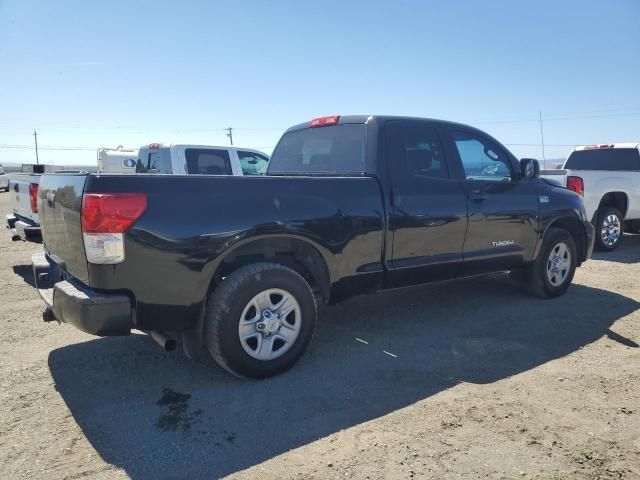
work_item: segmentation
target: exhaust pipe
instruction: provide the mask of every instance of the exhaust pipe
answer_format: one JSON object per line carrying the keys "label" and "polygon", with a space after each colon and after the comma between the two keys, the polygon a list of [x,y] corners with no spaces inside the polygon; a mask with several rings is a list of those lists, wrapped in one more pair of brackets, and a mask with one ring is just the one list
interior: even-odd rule
{"label": "exhaust pipe", "polygon": [[150,331],[149,334],[156,343],[161,346],[164,350],[168,352],[176,350],[177,346],[177,342],[173,339],[160,332],[154,331]]}

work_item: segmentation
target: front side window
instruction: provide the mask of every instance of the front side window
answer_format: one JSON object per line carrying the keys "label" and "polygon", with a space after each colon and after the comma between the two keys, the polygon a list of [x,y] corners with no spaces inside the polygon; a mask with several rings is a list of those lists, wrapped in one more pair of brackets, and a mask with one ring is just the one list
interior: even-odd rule
{"label": "front side window", "polygon": [[229,153],[225,150],[200,149],[196,148],[188,148],[184,151],[187,163],[187,170],[189,174],[222,175],[232,175]]}
{"label": "front side window", "polygon": [[270,161],[268,170],[269,174],[311,174],[315,173],[324,174],[351,174],[365,172],[365,124],[340,124],[334,126],[311,128],[306,128],[285,133],[274,151]]}
{"label": "front side window", "polygon": [[242,151],[237,151],[242,169],[244,175],[265,175],[269,162],[269,158],[256,152]]}
{"label": "front side window", "polygon": [[471,180],[504,181],[510,181],[512,177],[511,164],[509,159],[504,151],[492,142],[471,132],[453,131],[453,138],[461,160],[465,173],[466,179]]}

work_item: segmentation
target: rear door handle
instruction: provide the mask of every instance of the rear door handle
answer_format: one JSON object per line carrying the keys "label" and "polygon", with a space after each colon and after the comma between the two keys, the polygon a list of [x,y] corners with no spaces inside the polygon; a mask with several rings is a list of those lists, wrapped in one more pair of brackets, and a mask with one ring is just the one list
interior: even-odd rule
{"label": "rear door handle", "polygon": [[485,200],[489,197],[488,196],[484,191],[476,189],[477,190],[474,190],[469,193],[469,197],[470,199],[480,201]]}

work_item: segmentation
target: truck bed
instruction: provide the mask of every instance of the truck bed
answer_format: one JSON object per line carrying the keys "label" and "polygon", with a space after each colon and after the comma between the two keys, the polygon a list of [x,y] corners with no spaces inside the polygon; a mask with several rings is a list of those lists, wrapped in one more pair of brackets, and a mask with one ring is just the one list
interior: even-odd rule
{"label": "truck bed", "polygon": [[[375,178],[364,176],[342,177],[302,177],[298,176],[246,177],[192,175],[134,175],[54,174],[43,176],[39,194],[45,251],[64,267],[68,275],[93,288],[105,291],[125,291],[136,303],[136,328],[145,329],[145,322],[153,321],[154,329],[180,330],[189,328],[196,319],[222,252],[242,247],[249,235],[253,241],[267,241],[271,237],[302,239],[313,245],[326,262],[329,276],[339,298],[340,290],[373,288],[382,281],[382,255],[384,239],[384,211],[379,183]],[[83,248],[80,216],[82,193],[141,192],[147,195],[148,208],[125,236],[126,261],[116,265],[99,265],[87,263]],[[273,255],[277,254],[278,244],[273,245]]]}

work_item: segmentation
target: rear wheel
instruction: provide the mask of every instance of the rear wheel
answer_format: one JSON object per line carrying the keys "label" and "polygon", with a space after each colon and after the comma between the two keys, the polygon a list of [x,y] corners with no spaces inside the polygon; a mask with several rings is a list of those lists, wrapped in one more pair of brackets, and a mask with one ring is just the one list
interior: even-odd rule
{"label": "rear wheel", "polygon": [[617,248],[622,240],[623,230],[623,217],[620,211],[612,207],[604,207],[598,214],[595,226],[596,235],[595,242],[595,246],[598,250],[605,251],[611,251]]}
{"label": "rear wheel", "polygon": [[305,279],[292,269],[277,264],[259,263],[240,268],[227,277],[213,292],[208,299],[204,322],[207,348],[217,363],[234,375],[246,378],[264,378],[278,374],[293,366],[305,351],[314,333],[317,314],[316,302],[312,291]]}
{"label": "rear wheel", "polygon": [[538,256],[533,265],[525,270],[512,272],[512,277],[525,285],[532,293],[543,298],[551,298],[559,296],[565,293],[571,284],[577,264],[577,251],[575,242],[572,236],[568,231],[558,228],[550,228],[546,233]]}

